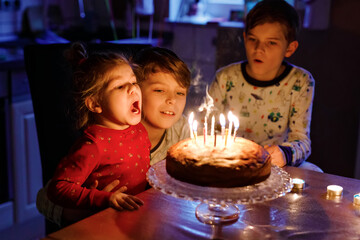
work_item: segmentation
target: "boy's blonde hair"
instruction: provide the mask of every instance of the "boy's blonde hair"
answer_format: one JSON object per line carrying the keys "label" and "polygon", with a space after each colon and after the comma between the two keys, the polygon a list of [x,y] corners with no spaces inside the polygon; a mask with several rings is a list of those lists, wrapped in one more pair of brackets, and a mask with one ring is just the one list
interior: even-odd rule
{"label": "boy's blonde hair", "polygon": [[155,47],[151,47],[143,49],[136,55],[135,62],[139,66],[135,72],[137,76],[137,79],[140,84],[148,78],[152,74],[160,72],[170,73],[175,79],[179,85],[187,89],[188,90],[190,86],[191,80],[191,74],[187,66],[175,53],[170,50],[165,48]]}
{"label": "boy's blonde hair", "polygon": [[96,100],[101,100],[103,93],[109,82],[109,73],[116,67],[122,64],[128,64],[133,68],[134,66],[124,55],[112,52],[95,52],[88,55],[88,54],[83,44],[79,43],[74,43],[66,53],[66,57],[73,64],[73,78],[74,100],[74,104],[76,117],[75,120],[77,129],[83,129],[90,125],[95,123],[94,113],[89,110],[85,104],[85,100],[90,97],[94,98]]}

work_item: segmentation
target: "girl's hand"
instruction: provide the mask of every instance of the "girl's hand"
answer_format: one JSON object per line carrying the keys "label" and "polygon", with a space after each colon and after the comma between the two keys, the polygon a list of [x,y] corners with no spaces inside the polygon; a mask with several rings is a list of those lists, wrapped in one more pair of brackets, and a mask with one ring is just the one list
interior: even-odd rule
{"label": "girl's hand", "polygon": [[134,196],[123,193],[124,191],[121,187],[120,189],[113,193],[110,197],[109,205],[113,208],[120,211],[125,210],[123,209],[130,210],[135,210],[137,209],[144,204],[143,201],[138,198]]}
{"label": "girl's hand", "polygon": [[280,167],[284,167],[286,164],[286,159],[285,155],[281,149],[276,145],[270,145],[272,146],[267,145],[263,147],[268,151],[271,156],[271,158],[272,164],[276,165]]}
{"label": "girl's hand", "polygon": [[[63,208],[62,215],[61,214],[62,220],[62,225],[66,226],[73,223],[83,219],[96,213],[98,210],[77,209],[75,209]],[[119,180],[115,180],[112,182],[103,189],[101,190],[103,191],[110,192],[121,183],[120,182]],[[93,184],[90,187],[90,189],[94,189],[98,187],[98,182],[96,179]],[[127,190],[127,186],[123,186],[117,191],[124,192]]]}
{"label": "girl's hand", "polygon": [[[134,196],[123,193],[127,190],[127,186],[122,186],[115,192],[111,195],[109,202],[110,207],[111,207],[117,210],[121,211],[125,209],[128,210],[135,210],[139,208],[139,207],[143,205],[143,201],[138,198]],[[112,182],[103,189],[101,190],[103,191],[110,192],[121,183],[120,182],[119,180],[115,180]],[[93,184],[92,183],[91,188],[97,188],[98,184],[98,180],[95,180]]]}
{"label": "girl's hand", "polygon": [[[100,188],[99,190],[107,192],[110,192],[121,183],[120,182],[119,180],[115,180],[109,184],[103,189],[101,190]],[[98,186],[98,180],[95,180],[93,184],[90,187],[90,189],[96,189]],[[127,187],[126,186],[123,186],[118,190],[122,189],[123,191],[121,192],[125,192],[127,189]]]}

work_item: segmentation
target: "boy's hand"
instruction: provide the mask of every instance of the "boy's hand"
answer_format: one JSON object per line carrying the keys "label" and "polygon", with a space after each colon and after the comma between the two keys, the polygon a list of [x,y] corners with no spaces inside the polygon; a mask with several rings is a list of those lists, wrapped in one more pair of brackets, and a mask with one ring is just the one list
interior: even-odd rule
{"label": "boy's hand", "polygon": [[276,145],[272,145],[272,146],[267,145],[263,147],[268,151],[271,156],[271,158],[272,164],[276,165],[280,167],[284,167],[286,164],[286,158],[282,150]]}
{"label": "boy's hand", "polygon": [[144,204],[143,201],[138,198],[134,196],[123,193],[124,192],[123,187],[122,187],[111,195],[110,197],[109,206],[117,210],[121,211],[125,209],[128,210],[135,210],[137,209]]}

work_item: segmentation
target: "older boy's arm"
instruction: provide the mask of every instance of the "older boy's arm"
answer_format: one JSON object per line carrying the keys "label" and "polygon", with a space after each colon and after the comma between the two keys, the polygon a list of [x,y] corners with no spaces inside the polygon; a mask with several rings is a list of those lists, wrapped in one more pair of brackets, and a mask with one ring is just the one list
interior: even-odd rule
{"label": "older boy's arm", "polygon": [[[50,221],[56,223],[58,226],[63,227],[83,219],[97,212],[97,211],[88,210],[84,209],[78,209],[64,208],[52,202],[47,196],[47,190],[49,183],[48,181],[44,188],[40,189],[37,195],[37,199],[36,204],[38,210],[42,214]],[[116,187],[120,184],[119,180],[115,180],[105,187],[102,191],[110,192]],[[97,189],[98,183],[96,180],[91,187],[93,189]],[[124,191],[127,189],[123,186],[121,189]]]}
{"label": "older boy's arm", "polygon": [[313,100],[314,94],[314,87],[315,83],[310,73],[308,73],[300,79],[301,81],[300,88],[293,88],[292,93],[291,103],[292,108],[290,112],[288,142],[281,145],[283,152],[288,153],[289,156],[289,151],[291,151],[291,161],[288,160],[288,165],[298,166],[304,161],[308,158],[311,153],[310,127],[312,111]]}
{"label": "older boy's arm", "polygon": [[63,208],[60,206],[53,203],[47,196],[47,190],[49,183],[50,182],[48,182],[45,187],[40,189],[37,194],[36,205],[37,208],[39,212],[45,216],[48,220],[55,223],[59,226],[63,225],[62,224],[61,220],[62,216]]}

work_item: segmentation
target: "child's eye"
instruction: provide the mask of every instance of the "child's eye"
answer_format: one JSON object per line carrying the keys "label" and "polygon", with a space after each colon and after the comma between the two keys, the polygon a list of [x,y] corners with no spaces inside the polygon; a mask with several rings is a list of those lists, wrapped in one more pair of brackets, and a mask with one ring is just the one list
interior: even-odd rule
{"label": "child's eye", "polygon": [[137,84],[139,83],[136,82],[132,83],[132,85],[139,85]]}
{"label": "child's eye", "polygon": [[253,42],[256,41],[255,38],[253,38],[249,37],[248,40]]}
{"label": "child's eye", "polygon": [[269,44],[272,45],[276,45],[277,43],[273,41],[270,41]]}
{"label": "child's eye", "polygon": [[177,92],[177,95],[184,96],[185,96],[185,93],[181,92]]}
{"label": "child's eye", "polygon": [[155,89],[154,92],[163,92],[163,90],[159,89]]}
{"label": "child's eye", "polygon": [[118,85],[117,89],[122,89],[123,87],[123,85],[119,86]]}

